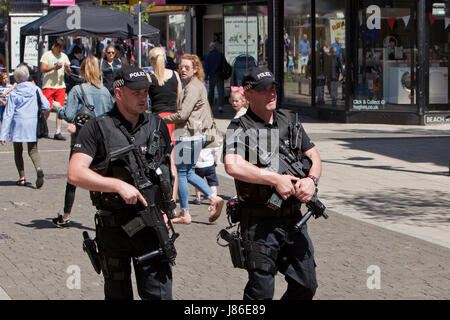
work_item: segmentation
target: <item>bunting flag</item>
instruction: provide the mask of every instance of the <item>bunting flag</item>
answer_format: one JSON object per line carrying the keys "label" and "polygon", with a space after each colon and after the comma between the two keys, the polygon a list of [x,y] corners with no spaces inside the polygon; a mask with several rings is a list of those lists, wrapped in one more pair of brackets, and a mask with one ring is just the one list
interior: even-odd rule
{"label": "bunting flag", "polygon": [[405,16],[403,17],[402,18],[403,22],[404,20],[405,27],[406,29],[409,23],[410,17],[411,16]]}
{"label": "bunting flag", "polygon": [[388,18],[388,21],[391,32],[392,31],[395,23],[396,22],[396,18]]}
{"label": "bunting flag", "polygon": [[431,12],[430,14],[430,25],[433,25],[436,19],[432,14]]}
{"label": "bunting flag", "polygon": [[450,22],[450,18],[446,17],[445,18],[445,26],[444,30],[447,29],[448,25],[449,27]]}

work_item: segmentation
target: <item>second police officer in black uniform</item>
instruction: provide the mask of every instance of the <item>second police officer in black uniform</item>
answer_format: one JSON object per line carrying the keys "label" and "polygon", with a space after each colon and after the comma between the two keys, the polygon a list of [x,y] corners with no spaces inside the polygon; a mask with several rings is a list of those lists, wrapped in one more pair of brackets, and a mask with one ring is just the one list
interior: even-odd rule
{"label": "second police officer in black uniform", "polygon": [[[224,161],[226,172],[234,177],[238,199],[242,209],[240,224],[246,258],[246,268],[248,272],[248,281],[244,291],[244,299],[272,299],[274,292],[274,277],[278,270],[284,274],[288,285],[282,299],[313,299],[317,286],[313,246],[305,225],[300,232],[295,232],[293,227],[299,220],[301,203],[306,203],[313,197],[322,170],[320,157],[314,145],[293,113],[286,110],[276,110],[277,101],[276,84],[274,77],[268,69],[255,67],[249,69],[244,75],[242,83],[250,106],[246,114],[232,121],[228,128],[224,148]],[[288,175],[281,175],[274,171],[266,170],[269,166],[267,155],[276,154],[280,141],[285,144],[299,157],[306,155],[313,161],[307,178],[300,178]],[[266,206],[274,187],[283,200],[281,208],[275,211]],[[275,156],[269,161],[277,161]]]}
{"label": "second police officer in black uniform", "polygon": [[[159,249],[159,240],[154,230],[150,228],[137,232],[133,237],[129,236],[122,227],[135,218],[140,207],[153,205],[155,203],[148,203],[136,186],[133,172],[139,167],[136,160],[140,156],[127,155],[129,163],[119,158],[110,157],[114,152],[132,145],[137,145],[145,159],[156,162],[166,173],[176,175],[176,170],[170,157],[173,148],[167,127],[163,120],[157,116],[145,112],[148,107],[148,93],[149,82],[144,70],[134,67],[124,67],[117,74],[114,83],[116,103],[111,111],[88,122],[79,133],[69,165],[68,176],[69,182],[77,186],[91,191],[91,198],[98,211],[96,215],[96,240],[98,247],[101,270],[105,279],[104,288],[105,299],[133,299],[131,276],[131,259]],[[142,299],[172,299],[172,270],[169,262],[161,257],[156,257],[146,264],[139,264],[133,259],[137,286],[139,295]],[[157,152],[149,157],[151,147]],[[150,145],[157,140],[157,146]]]}

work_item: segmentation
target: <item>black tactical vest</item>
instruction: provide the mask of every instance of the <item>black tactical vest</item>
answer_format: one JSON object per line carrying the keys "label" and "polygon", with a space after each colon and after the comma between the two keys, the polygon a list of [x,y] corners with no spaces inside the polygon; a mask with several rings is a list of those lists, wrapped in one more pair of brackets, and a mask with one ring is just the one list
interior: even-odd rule
{"label": "black tactical vest", "polygon": [[[287,145],[298,159],[300,159],[302,155],[301,146],[302,142],[301,125],[298,121],[295,113],[285,109],[275,110],[277,121],[277,128],[273,128],[279,130],[279,136],[280,140]],[[248,183],[235,179],[235,186],[239,200],[244,206],[253,207],[264,207],[275,189],[270,186]],[[245,115],[237,119],[232,120],[239,123],[240,127],[245,131],[255,128]],[[282,208],[291,207],[294,202],[299,202],[294,197],[290,197],[288,200],[283,202]],[[268,167],[262,163],[265,162],[258,159],[256,166],[262,168]]]}
{"label": "black tactical vest", "polygon": [[[131,151],[116,157],[110,156],[117,151],[130,146],[130,142],[117,126],[118,120],[106,114],[95,118],[98,124],[103,138],[106,154],[106,158],[101,162],[95,165],[91,166],[92,170],[106,177],[113,177],[124,181],[134,186],[134,181],[131,174],[138,166],[137,162],[134,156],[130,156]],[[134,144],[139,146],[142,153],[148,161],[158,161],[168,156],[162,153],[164,149],[161,144],[153,160],[148,154],[148,150],[153,139],[153,134],[159,123],[163,119],[147,113],[144,113],[145,120],[131,134]],[[127,208],[133,208],[136,206],[126,204],[118,194],[114,193],[91,192],[91,199],[94,205],[100,210],[108,210],[112,211]]]}

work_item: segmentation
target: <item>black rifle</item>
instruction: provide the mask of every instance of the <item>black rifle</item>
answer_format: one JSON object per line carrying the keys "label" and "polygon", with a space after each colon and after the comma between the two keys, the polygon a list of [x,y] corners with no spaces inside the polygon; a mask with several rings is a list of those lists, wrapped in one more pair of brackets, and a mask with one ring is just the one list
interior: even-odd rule
{"label": "black rifle", "polygon": [[[131,237],[145,227],[149,227],[155,230],[157,236],[159,241],[160,248],[156,250],[134,258],[137,264],[143,263],[157,256],[164,255],[167,260],[174,266],[177,253],[174,244],[174,243],[179,234],[175,232],[171,219],[173,218],[173,211],[176,207],[176,203],[172,199],[172,192],[170,180],[170,168],[168,173],[164,174],[160,166],[164,159],[154,160],[150,162],[147,161],[139,146],[134,144],[134,140],[121,124],[119,128],[127,138],[131,144],[128,146],[111,154],[111,158],[122,158],[127,164],[134,181],[134,185],[139,191],[147,202],[148,206],[144,208],[142,204],[138,203],[138,216],[122,227],[127,234]],[[153,133],[153,140],[149,148],[148,152],[154,159],[159,147],[159,127]],[[162,201],[161,208],[156,204],[156,191],[159,186]],[[171,237],[165,223],[162,211],[167,215],[169,227],[172,232]],[[152,178],[158,182],[156,186],[151,182]],[[133,164],[137,164],[136,168]]]}
{"label": "black rifle", "polygon": [[[312,162],[308,157],[304,156],[301,160],[297,160],[297,158],[292,155],[288,147],[280,140],[279,150],[278,167],[277,173],[285,175],[290,175],[302,178],[306,178],[309,172]],[[323,216],[326,220],[328,216],[325,212],[326,207],[323,204],[317,197],[317,188],[312,198],[306,204],[308,211],[299,223],[294,226],[295,230],[299,232],[303,225],[312,215],[316,218]],[[274,210],[280,209],[283,201],[281,196],[275,191],[267,202],[268,207]],[[270,167],[269,170],[275,168]]]}

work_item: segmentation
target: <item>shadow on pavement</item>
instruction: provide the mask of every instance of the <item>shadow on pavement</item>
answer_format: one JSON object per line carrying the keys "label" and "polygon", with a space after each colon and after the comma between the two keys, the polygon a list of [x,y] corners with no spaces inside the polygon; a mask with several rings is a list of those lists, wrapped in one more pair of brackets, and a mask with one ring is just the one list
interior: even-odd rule
{"label": "shadow on pavement", "polygon": [[16,181],[0,181],[0,186],[12,186],[20,188],[28,187],[26,188],[36,189],[36,188],[31,182],[27,181],[26,182],[25,186],[18,186],[16,183]]}
{"label": "shadow on pavement", "polygon": [[436,136],[437,134],[441,135],[448,134],[450,135],[450,130],[446,131],[441,131],[440,130],[438,134],[435,130],[431,130],[427,127],[421,128],[399,128],[397,127],[395,131],[391,131],[371,129],[335,129],[336,132],[350,133],[361,134],[382,134],[386,135],[387,134],[395,136],[398,135],[406,135],[404,134],[413,135],[419,135]]}
{"label": "shadow on pavement", "polygon": [[[413,163],[433,163],[436,165],[447,167],[450,160],[450,136],[435,136],[431,137],[422,137],[368,138],[334,138],[333,140],[342,141],[344,147],[354,150],[361,150],[367,152],[375,153],[389,157]],[[418,173],[437,174],[442,173],[434,173],[417,171]]]}
{"label": "shadow on pavement", "polygon": [[432,226],[436,223],[446,224],[450,222],[450,218],[447,213],[450,206],[450,200],[447,193],[436,190],[435,191],[407,188],[391,189],[378,192],[365,192],[355,193],[338,201],[345,206],[350,204],[366,215],[371,216],[374,220],[381,221],[396,221],[402,218],[409,218],[412,224],[419,226]]}
{"label": "shadow on pavement", "polygon": [[86,227],[79,223],[72,221],[71,222],[69,227],[61,228],[56,227],[52,222],[52,218],[49,218],[45,219],[40,219],[32,220],[30,224],[24,224],[17,222],[15,224],[25,227],[29,228],[40,229],[55,229],[53,228],[64,229],[74,228],[91,231],[95,231],[95,229],[94,228]]}
{"label": "shadow on pavement", "polygon": [[[434,172],[413,170],[404,169],[397,167],[379,165],[381,166],[378,166],[362,165],[343,162],[337,161],[326,160],[322,160],[323,163],[328,163],[341,165],[350,166],[356,168],[373,169],[386,170],[399,172],[414,173],[431,175],[435,175],[448,176],[448,171],[438,171]],[[351,158],[350,158],[347,160],[356,160]],[[369,157],[368,159],[364,159],[365,160],[369,160]],[[358,160],[362,160],[363,159],[358,159]]]}
{"label": "shadow on pavement", "polygon": [[216,223],[213,223],[201,221],[191,220],[191,223],[197,224],[210,225],[216,225]]}

